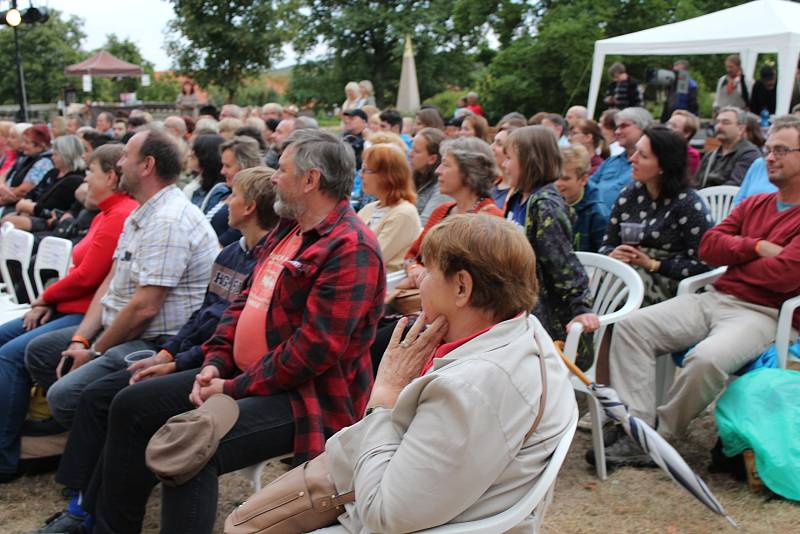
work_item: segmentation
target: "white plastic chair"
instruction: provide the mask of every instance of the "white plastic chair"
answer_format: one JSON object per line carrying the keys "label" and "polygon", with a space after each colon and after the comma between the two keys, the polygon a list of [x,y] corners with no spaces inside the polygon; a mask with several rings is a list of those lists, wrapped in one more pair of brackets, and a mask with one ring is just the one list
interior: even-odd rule
{"label": "white plastic chair", "polygon": [[[479,520],[469,522],[448,524],[421,531],[428,534],[495,534],[508,531],[522,522],[546,499],[550,499],[553,492],[559,471],[565,460],[577,427],[578,413],[576,408],[571,419],[567,430],[561,438],[543,473],[530,488],[523,498],[512,507],[496,515]],[[540,514],[535,516],[537,528],[541,526],[545,509]]]}
{"label": "white plastic chair", "polygon": [[[638,274],[633,268],[622,262],[604,255],[586,252],[575,252],[587,272],[589,279],[589,287],[593,300],[592,309],[599,317],[601,327],[593,334],[593,363],[585,373],[591,380],[595,380],[597,359],[602,339],[608,326],[619,321],[640,308],[644,295],[644,285]],[[576,377],[570,376],[575,391],[587,395],[592,423],[592,438],[596,461],[596,470],[599,478],[604,481],[607,477],[602,427],[602,406],[591,394],[588,388]],[[566,339],[564,350],[565,355],[574,362],[577,355],[578,346],[583,327],[579,322],[571,326]]]}
{"label": "white plastic chair", "polygon": [[292,458],[293,454],[287,454],[275,457],[274,457],[253,465],[241,469],[236,472],[250,481],[255,493],[262,489],[261,478],[263,471],[266,465],[271,462],[281,461],[288,458]]}
{"label": "white plastic chair", "polygon": [[698,195],[704,200],[709,208],[714,224],[717,224],[726,218],[734,208],[734,198],[740,188],[736,186],[723,185],[704,188],[697,191]]}
{"label": "white plastic chair", "polygon": [[67,273],[71,264],[71,253],[73,245],[71,241],[59,237],[47,236],[40,243],[34,263],[34,282],[36,287],[37,295],[41,295],[44,290],[44,284],[42,280],[42,272],[46,270],[56,271],[58,275],[58,279],[63,278]]}
{"label": "white plastic chair", "polygon": [[[0,276],[0,306],[6,305],[4,304],[11,299],[8,289],[1,275]],[[12,222],[4,222],[0,228],[0,247],[2,246],[1,243],[4,235],[11,230],[15,228]],[[12,305],[16,300],[12,301]],[[13,290],[10,292],[13,293]]]}
{"label": "white plastic chair", "polygon": [[36,298],[28,273],[34,242],[34,237],[31,233],[8,227],[4,225],[2,231],[2,236],[0,240],[0,271],[8,296],[16,304],[20,304],[14,290],[14,285],[8,267],[8,262],[13,260],[19,262],[21,267],[21,275],[24,288],[30,303]]}
{"label": "white plastic chair", "polygon": [[[574,436],[577,427],[578,413],[576,408],[572,416],[566,432],[562,436],[541,476],[532,484],[526,494],[515,504],[510,508],[498,514],[483,519],[467,522],[447,524],[417,532],[429,534],[496,534],[508,531],[518,525],[534,512],[540,503],[550,499],[553,492],[559,471],[564,462]],[[313,534],[332,534],[340,532],[346,532],[342,526],[335,526],[316,530]],[[546,506],[539,514],[534,514],[537,526],[534,531],[538,531],[542,523]]]}
{"label": "white plastic chair", "polygon": [[[775,342],[777,359],[779,368],[785,369],[789,355],[788,348],[795,340],[791,339],[792,319],[795,311],[800,305],[800,294],[784,302],[779,313]],[[659,405],[665,402],[668,390],[672,383],[677,366],[671,357],[658,358],[656,367],[657,387],[657,401]],[[686,278],[679,283],[677,295],[690,294],[698,292],[710,285],[726,272],[727,267],[720,267],[711,271]]]}
{"label": "white plastic chair", "polygon": [[[794,340],[790,338],[793,314],[800,306],[800,294],[785,301],[781,307],[779,314],[775,340],[777,359],[780,368],[785,369],[789,354],[788,349]],[[694,293],[699,291],[714,282],[727,271],[727,267],[721,267],[711,271],[690,277],[683,280],[679,283],[677,295]]]}

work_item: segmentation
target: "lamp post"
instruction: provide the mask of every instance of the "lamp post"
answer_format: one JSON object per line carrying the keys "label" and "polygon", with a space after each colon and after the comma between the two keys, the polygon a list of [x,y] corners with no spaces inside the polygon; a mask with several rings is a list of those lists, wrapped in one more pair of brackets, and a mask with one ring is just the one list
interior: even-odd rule
{"label": "lamp post", "polygon": [[21,57],[17,27],[21,21],[21,16],[17,8],[17,0],[12,0],[12,8],[6,14],[5,20],[12,28],[14,36],[15,50],[15,59],[17,75],[18,89],[18,97],[20,108],[19,115],[22,121],[28,123],[27,98],[25,86],[24,74]]}
{"label": "lamp post", "polygon": [[46,22],[49,18],[49,16],[46,9],[38,9],[32,6],[27,9],[23,15],[17,8],[17,0],[11,0],[11,8],[2,15],[2,23],[6,24],[12,28],[14,34],[15,52],[15,59],[17,75],[18,89],[18,98],[20,109],[19,116],[22,121],[28,122],[28,113],[27,98],[23,68],[17,28],[22,22],[33,24]]}

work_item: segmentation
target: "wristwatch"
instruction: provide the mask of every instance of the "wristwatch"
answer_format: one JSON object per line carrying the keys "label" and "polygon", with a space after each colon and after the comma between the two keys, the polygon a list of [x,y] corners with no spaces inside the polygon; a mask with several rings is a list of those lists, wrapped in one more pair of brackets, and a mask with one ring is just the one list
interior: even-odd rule
{"label": "wristwatch", "polygon": [[95,347],[95,344],[93,344],[86,350],[88,350],[92,359],[94,359],[102,355],[102,353],[97,351]]}

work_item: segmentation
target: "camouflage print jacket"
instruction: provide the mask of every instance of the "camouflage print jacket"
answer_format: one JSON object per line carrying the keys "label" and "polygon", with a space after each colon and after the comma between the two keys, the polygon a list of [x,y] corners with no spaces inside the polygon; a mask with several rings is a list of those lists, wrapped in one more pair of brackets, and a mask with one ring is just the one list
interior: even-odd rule
{"label": "camouflage print jacket", "polygon": [[525,224],[525,232],[536,254],[537,262],[537,276],[539,284],[539,300],[533,312],[554,340],[566,338],[566,326],[572,318],[579,314],[592,312],[587,274],[573,251],[573,226],[575,222],[574,212],[565,202],[552,182],[541,187],[533,192],[528,200],[528,206]]}

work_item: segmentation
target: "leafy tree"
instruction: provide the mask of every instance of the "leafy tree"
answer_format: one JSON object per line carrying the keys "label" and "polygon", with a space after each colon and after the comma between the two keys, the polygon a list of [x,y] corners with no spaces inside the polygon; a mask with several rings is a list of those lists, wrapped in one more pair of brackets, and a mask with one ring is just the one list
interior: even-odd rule
{"label": "leafy tree", "polygon": [[[489,65],[481,85],[482,90],[487,96],[486,109],[494,119],[514,108],[528,115],[541,110],[564,112],[569,105],[586,102],[594,41],[683,20],[739,4],[746,0],[631,0],[623,2],[616,0],[554,0],[549,2],[541,2],[522,13],[519,26],[511,30],[506,29],[506,35],[514,36]],[[607,57],[607,62],[622,60],[632,75],[640,80],[644,79],[647,68],[667,67],[676,57],[654,56]],[[721,73],[722,56],[693,56],[691,74],[709,88]],[[495,11],[504,3],[511,0],[495,1]],[[535,24],[527,27],[532,20]]]}
{"label": "leafy tree", "polygon": [[321,59],[306,63],[295,69],[289,95],[303,102],[313,98],[320,105],[328,106],[344,101],[344,86],[347,81],[369,79],[373,82],[377,104],[382,106],[391,103],[394,99],[399,78],[405,35],[411,35],[415,53],[415,60],[422,99],[439,92],[449,84],[458,85],[469,83],[474,72],[472,55],[476,50],[476,46],[485,39],[485,34],[462,27],[456,28],[451,14],[457,0],[385,0],[381,2],[366,0],[307,0],[299,13],[297,31],[292,45],[302,54],[322,44],[331,52]]}
{"label": "leafy tree", "polygon": [[297,0],[171,0],[176,16],[169,22],[168,49],[179,67],[202,85],[217,85],[225,89],[228,100],[232,100],[245,79],[270,68],[273,61],[282,57],[282,46],[291,34],[291,26],[296,18]]}
{"label": "leafy tree", "polygon": [[165,73],[160,76],[155,76],[155,73],[151,74],[151,82],[150,86],[140,88],[137,92],[138,98],[145,101],[162,102],[174,102],[181,88],[181,81],[177,78],[175,74],[171,73]]}
{"label": "leafy tree", "polygon": [[[259,106],[269,102],[285,103],[284,95],[292,73],[292,66],[280,69],[276,69],[265,72],[256,77],[245,78],[230,103],[244,107],[255,105]],[[229,100],[226,89],[217,85],[209,85],[204,88],[208,96],[208,103],[218,105]]]}
{"label": "leafy tree", "polygon": [[[21,24],[17,28],[21,50],[28,103],[43,103],[52,102],[59,99],[62,89],[70,83],[63,69],[68,65],[76,63],[85,58],[85,53],[81,51],[81,43],[85,36],[82,30],[83,20],[74,16],[65,19],[58,10],[50,10],[50,20],[43,24]],[[0,26],[0,50],[5,51],[0,56],[0,72],[5,73],[0,79],[0,104],[17,104],[17,85],[13,29],[6,26]]]}

